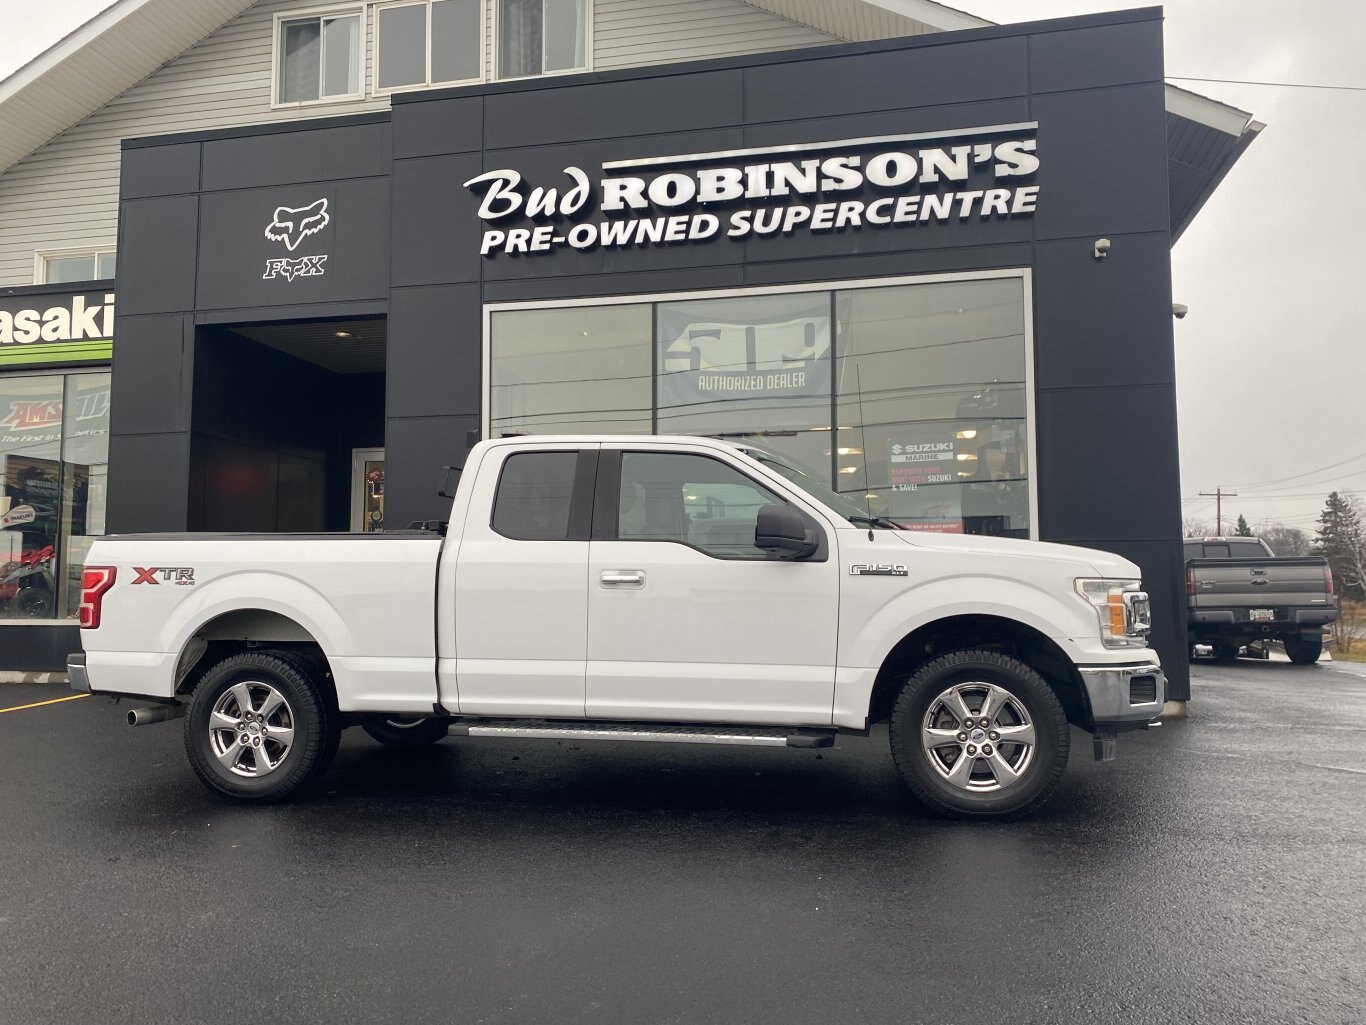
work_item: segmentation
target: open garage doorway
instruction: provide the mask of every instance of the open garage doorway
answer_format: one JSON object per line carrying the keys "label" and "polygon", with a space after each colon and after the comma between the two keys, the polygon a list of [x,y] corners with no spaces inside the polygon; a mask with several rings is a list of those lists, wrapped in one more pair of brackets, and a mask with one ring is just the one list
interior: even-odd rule
{"label": "open garage doorway", "polygon": [[386,320],[382,318],[203,326],[197,332],[194,364],[189,525],[190,530],[298,532],[350,530],[357,523],[369,531],[382,527],[385,409]]}

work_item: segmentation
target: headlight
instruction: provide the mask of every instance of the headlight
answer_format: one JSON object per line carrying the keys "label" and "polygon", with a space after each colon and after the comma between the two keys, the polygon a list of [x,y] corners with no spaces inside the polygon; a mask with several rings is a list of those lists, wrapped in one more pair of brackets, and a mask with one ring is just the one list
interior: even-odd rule
{"label": "headlight", "polygon": [[1146,637],[1151,627],[1150,604],[1148,595],[1141,590],[1141,581],[1097,578],[1081,578],[1076,580],[1076,589],[1096,610],[1100,625],[1101,638],[1107,647],[1140,647],[1146,645]]}

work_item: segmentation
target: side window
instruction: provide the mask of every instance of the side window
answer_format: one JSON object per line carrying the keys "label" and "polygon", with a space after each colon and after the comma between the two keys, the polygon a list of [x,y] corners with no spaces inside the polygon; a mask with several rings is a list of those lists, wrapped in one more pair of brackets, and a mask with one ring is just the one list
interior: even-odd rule
{"label": "side window", "polygon": [[622,540],[641,539],[673,540],[696,547],[719,559],[763,559],[767,555],[753,544],[759,510],[764,506],[788,504],[781,498],[722,461],[683,453],[625,453],[622,457],[617,536]]}
{"label": "side window", "polygon": [[492,529],[503,536],[519,540],[566,540],[569,535],[570,514],[578,454],[572,451],[518,453],[510,456],[503,465],[493,508]]}

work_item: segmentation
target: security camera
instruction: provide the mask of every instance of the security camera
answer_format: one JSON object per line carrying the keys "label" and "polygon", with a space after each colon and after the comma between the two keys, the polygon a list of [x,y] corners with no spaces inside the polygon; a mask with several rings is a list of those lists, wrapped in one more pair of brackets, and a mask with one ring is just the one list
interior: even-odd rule
{"label": "security camera", "polygon": [[1109,253],[1112,244],[1110,239],[1106,238],[1098,238],[1094,244],[1094,256],[1097,260],[1105,258]]}
{"label": "security camera", "polygon": [[1185,304],[1177,303],[1172,304],[1172,315],[1177,319],[1184,319],[1187,315],[1189,311],[1189,307]]}

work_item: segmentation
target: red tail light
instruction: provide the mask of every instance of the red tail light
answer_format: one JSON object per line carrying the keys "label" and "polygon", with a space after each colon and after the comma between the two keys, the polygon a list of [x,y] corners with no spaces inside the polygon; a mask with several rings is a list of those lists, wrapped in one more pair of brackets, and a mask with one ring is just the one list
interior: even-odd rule
{"label": "red tail light", "polygon": [[1325,565],[1324,573],[1325,587],[1326,592],[1330,598],[1334,596],[1334,582],[1331,567]]}
{"label": "red tail light", "polygon": [[1195,581],[1195,574],[1193,569],[1188,569],[1186,575],[1186,593],[1188,597],[1192,597],[1196,594]]}
{"label": "red tail light", "polygon": [[96,629],[100,626],[102,597],[111,588],[115,581],[116,572],[114,567],[86,566],[83,571],[82,580],[81,603],[79,607],[79,626],[83,629]]}

